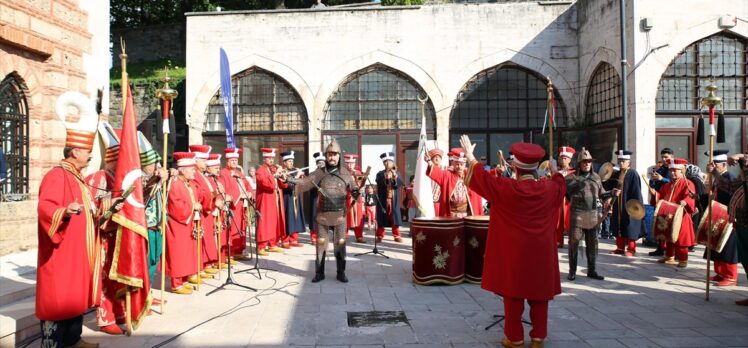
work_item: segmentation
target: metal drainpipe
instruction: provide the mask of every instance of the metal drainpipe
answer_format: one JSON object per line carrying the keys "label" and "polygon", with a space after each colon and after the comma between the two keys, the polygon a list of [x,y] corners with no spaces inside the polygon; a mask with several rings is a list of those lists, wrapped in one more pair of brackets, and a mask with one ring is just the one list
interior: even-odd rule
{"label": "metal drainpipe", "polygon": [[627,149],[628,143],[628,116],[627,107],[628,101],[627,78],[627,59],[626,42],[625,9],[625,0],[620,0],[620,17],[619,15],[620,25],[621,51],[622,95],[622,108],[623,128],[621,146],[622,149]]}

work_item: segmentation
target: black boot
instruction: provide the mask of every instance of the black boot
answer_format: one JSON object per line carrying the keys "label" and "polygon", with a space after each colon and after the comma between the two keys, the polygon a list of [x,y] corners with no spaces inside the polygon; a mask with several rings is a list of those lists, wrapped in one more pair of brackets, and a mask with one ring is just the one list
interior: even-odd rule
{"label": "black boot", "polygon": [[569,272],[567,278],[570,281],[574,281],[576,277],[578,248],[579,242],[570,240],[568,249],[569,267]]}
{"label": "black boot", "polygon": [[336,259],[337,273],[337,280],[344,283],[348,283],[348,279],[345,274],[346,261],[345,256],[345,246],[342,246],[340,251],[335,254]]}
{"label": "black boot", "polygon": [[316,283],[320,281],[325,279],[325,273],[324,268],[325,262],[326,252],[323,252],[321,257],[318,257],[315,264],[316,268],[315,275],[313,279],[312,280],[313,283]]}
{"label": "black boot", "polygon": [[664,251],[661,247],[659,243],[658,244],[657,249],[654,251],[648,253],[649,256],[662,256],[664,255]]}
{"label": "black boot", "polygon": [[596,238],[589,238],[586,240],[587,248],[586,246],[587,266],[587,277],[598,280],[604,280],[604,277],[599,275],[596,271],[596,258],[598,254],[598,242]]}

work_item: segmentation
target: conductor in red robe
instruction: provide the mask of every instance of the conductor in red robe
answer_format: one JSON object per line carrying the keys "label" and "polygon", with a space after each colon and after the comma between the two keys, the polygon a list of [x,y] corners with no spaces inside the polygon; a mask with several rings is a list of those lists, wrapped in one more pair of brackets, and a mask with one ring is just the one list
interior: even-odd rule
{"label": "conductor in red robe", "polygon": [[100,274],[98,237],[95,220],[97,216],[92,196],[82,177],[81,170],[88,166],[96,132],[97,118],[93,112],[93,119],[81,116],[81,121],[77,124],[68,125],[66,143],[63,151],[64,160],[44,175],[40,186],[37,211],[38,215],[38,256],[35,312],[41,327],[41,345],[48,347],[66,347],[70,346],[93,347],[99,346],[81,340],[83,314],[96,302]]}
{"label": "conductor in red robe", "polygon": [[230,252],[232,260],[228,260],[233,264],[237,263],[233,259],[245,260],[244,252],[249,224],[251,223],[247,218],[247,210],[249,206],[248,200],[251,198],[249,188],[249,184],[238,164],[239,158],[242,154],[243,150],[236,148],[227,148],[223,151],[226,159],[226,167],[220,171],[219,181],[223,186],[226,191],[226,197],[233,216],[230,222],[230,228],[229,235],[231,239],[231,251],[224,250],[222,255],[226,258]]}
{"label": "conductor in red robe", "polygon": [[688,253],[688,248],[695,245],[695,236],[692,219],[690,218],[695,209],[695,201],[691,194],[696,192],[694,184],[685,177],[686,166],[688,163],[686,159],[670,159],[668,164],[670,172],[670,181],[663,185],[658,192],[658,200],[664,200],[684,206],[684,213],[677,241],[674,244],[671,240],[667,240],[666,245],[665,255],[662,259],[658,260],[659,263],[672,264],[682,268],[687,267]]}
{"label": "conductor in red robe", "polygon": [[[363,210],[363,197],[359,196],[358,197],[355,204],[353,204],[354,200],[352,197],[351,192],[348,192],[346,199],[346,206],[350,207],[346,216],[347,230],[353,230],[357,243],[367,243],[363,237],[363,219],[364,215]],[[348,170],[358,182],[358,179],[362,174],[360,170],[356,169],[356,163],[359,156],[356,154],[345,154],[343,156],[345,164]]]}
{"label": "conductor in red robe", "polygon": [[196,171],[195,153],[181,152],[174,152],[173,157],[177,162],[179,175],[169,183],[167,210],[168,218],[166,242],[166,272],[171,280],[171,291],[178,294],[191,294],[193,289],[191,283],[197,283],[197,245],[194,232],[195,218],[204,207],[198,202],[196,188],[191,181],[195,179]]}
{"label": "conductor in red robe", "polygon": [[550,164],[552,175],[549,180],[538,180],[537,163],[545,156],[545,152],[538,144],[516,143],[510,148],[515,157],[511,165],[517,176],[517,180],[489,174],[475,159],[473,152],[474,146],[465,134],[460,140],[468,161],[468,172],[466,180],[469,187],[488,200],[491,206],[489,228],[486,245],[483,277],[481,287],[502,296],[504,301],[505,326],[502,347],[524,347],[524,334],[521,320],[525,301],[529,302],[532,327],[530,335],[534,347],[541,346],[547,334],[548,301],[561,292],[555,229],[562,202],[566,192],[565,178],[558,172],[554,163]]}
{"label": "conductor in red robe", "polygon": [[217,261],[218,257],[218,253],[214,231],[215,225],[214,210],[223,208],[223,201],[216,188],[210,173],[207,173],[207,163],[212,147],[207,145],[189,145],[190,152],[195,154],[196,169],[195,179],[193,182],[196,188],[196,197],[198,201],[202,206],[200,213],[203,232],[201,248],[201,259],[202,267],[200,276],[204,278],[210,278],[219,271],[213,267]]}
{"label": "conductor in red robe", "polygon": [[440,208],[438,216],[455,217],[462,218],[469,215],[483,215],[483,208],[480,196],[472,190],[468,188],[464,181],[467,172],[466,165],[466,159],[464,150],[460,148],[454,148],[448,153],[452,170],[447,170],[443,169],[439,166],[434,166],[432,161],[427,160],[428,168],[426,173],[440,188]]}
{"label": "conductor in red robe", "polygon": [[256,233],[258,254],[263,255],[268,255],[267,252],[283,252],[278,246],[278,241],[282,241],[285,234],[285,220],[283,199],[281,190],[287,187],[285,183],[276,178],[275,174],[278,168],[275,164],[275,157],[277,152],[275,148],[262,148],[263,165],[258,168],[256,174],[256,178],[257,186],[256,190],[257,196],[256,201],[257,207],[263,218],[259,220]]}

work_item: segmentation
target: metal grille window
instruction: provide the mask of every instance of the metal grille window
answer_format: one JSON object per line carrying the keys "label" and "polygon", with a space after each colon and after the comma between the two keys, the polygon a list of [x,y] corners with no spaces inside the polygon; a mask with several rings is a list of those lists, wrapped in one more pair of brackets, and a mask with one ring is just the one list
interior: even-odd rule
{"label": "metal grille window", "polygon": [[607,63],[601,63],[596,69],[589,85],[586,99],[585,108],[586,119],[589,124],[598,124],[617,119],[622,118],[621,99],[621,81],[619,76],[614,67]]}
{"label": "metal grille window", "polygon": [[746,91],[748,87],[746,81],[748,77],[746,73],[748,69],[747,46],[746,40],[724,34],[717,34],[695,42],[682,51],[669,66],[661,78],[656,101],[657,111],[695,111],[700,109],[699,97],[705,95],[705,87],[709,85],[712,79],[719,88],[718,93],[723,99],[724,110],[748,110]]}
{"label": "metal grille window", "polygon": [[[411,78],[395,70],[382,65],[373,65],[349,76],[331,96],[326,107],[325,130],[381,130],[404,129],[421,129],[421,103],[418,98],[427,96],[425,91]],[[434,129],[435,113],[433,105],[429,99],[425,106],[427,129]]]}
{"label": "metal grille window", "polygon": [[27,199],[29,191],[29,130],[28,107],[25,95],[25,87],[14,75],[8,75],[0,84],[0,132],[2,140],[0,144],[0,183],[1,191],[0,200],[11,200],[15,201]]}
{"label": "metal grille window", "polygon": [[[456,103],[451,116],[451,128],[465,130],[486,130],[542,128],[544,123],[547,106],[547,90],[546,81],[542,80],[530,72],[517,66],[501,66],[485,70],[474,76],[466,85],[458,96]],[[565,108],[556,91],[556,124],[560,127],[567,127],[567,116]]]}
{"label": "metal grille window", "polygon": [[[300,97],[287,81],[268,71],[254,67],[232,76],[234,127],[234,131],[238,133],[265,132],[271,131],[294,132],[306,132],[307,126],[307,112]],[[219,90],[211,100],[206,111],[205,132],[225,131],[223,102]]]}

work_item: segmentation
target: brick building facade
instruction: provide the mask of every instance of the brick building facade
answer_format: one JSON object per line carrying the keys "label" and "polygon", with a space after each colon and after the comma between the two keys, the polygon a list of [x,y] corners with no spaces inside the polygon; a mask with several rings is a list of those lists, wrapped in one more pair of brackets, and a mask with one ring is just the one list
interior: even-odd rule
{"label": "brick building facade", "polygon": [[110,57],[109,48],[109,1],[96,0],[0,0],[0,94],[0,146],[8,164],[8,177],[2,184],[2,198],[0,202],[0,255],[35,247],[37,243],[36,210],[39,185],[44,174],[61,160],[66,130],[53,110],[57,96],[67,91],[77,91],[95,98],[97,89],[104,90],[103,109],[107,114]]}

